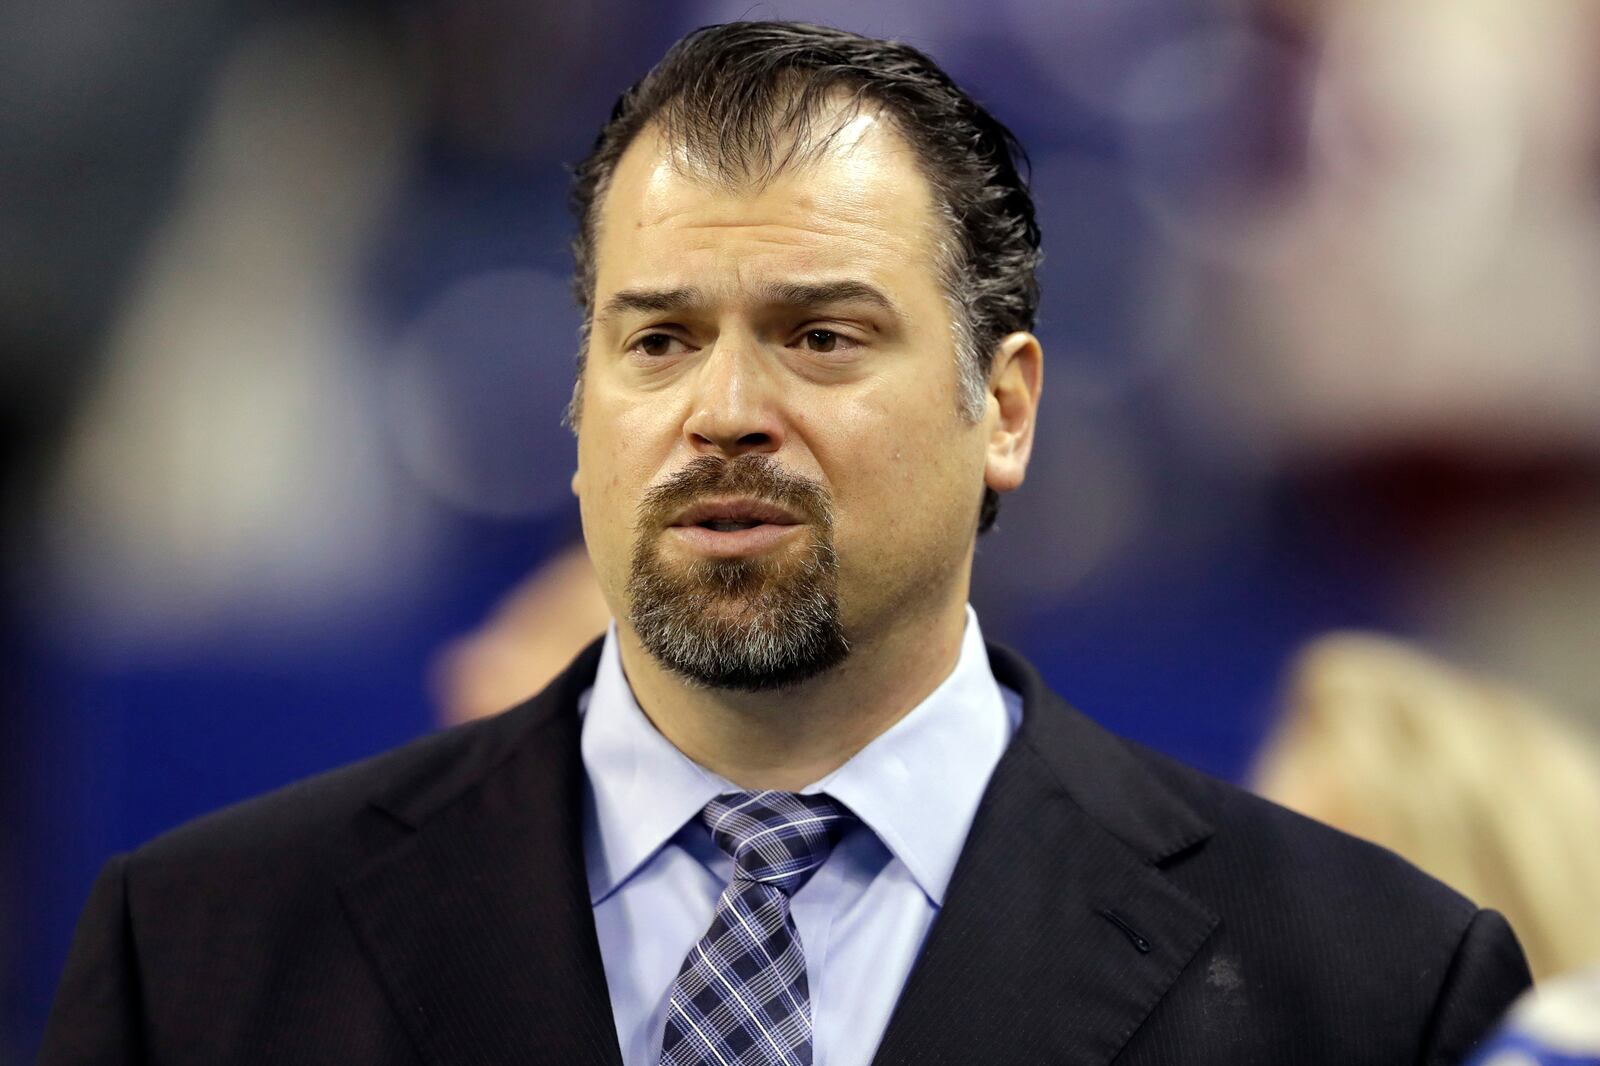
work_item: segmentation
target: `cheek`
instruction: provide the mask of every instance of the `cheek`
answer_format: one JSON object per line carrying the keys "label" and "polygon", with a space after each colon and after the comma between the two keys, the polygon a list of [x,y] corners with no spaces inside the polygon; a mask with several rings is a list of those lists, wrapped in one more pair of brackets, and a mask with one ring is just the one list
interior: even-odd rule
{"label": "cheek", "polygon": [[651,435],[637,409],[586,402],[579,438],[579,495],[585,535],[597,568],[603,572],[625,566],[631,554],[636,505],[650,484],[653,473],[659,466],[659,459],[650,454]]}
{"label": "cheek", "polygon": [[963,550],[969,525],[976,522],[976,509],[982,486],[983,457],[979,432],[956,414],[953,397],[902,394],[888,403],[874,397],[849,414],[854,431],[829,444],[837,459],[831,464],[839,498],[840,538],[850,538],[864,555],[876,558],[941,550],[950,543]]}
{"label": "cheek", "polygon": [[584,492],[601,497],[627,492],[642,480],[648,480],[677,439],[671,406],[655,398],[642,402],[625,398],[603,384],[590,384],[586,396],[579,439],[579,452]]}

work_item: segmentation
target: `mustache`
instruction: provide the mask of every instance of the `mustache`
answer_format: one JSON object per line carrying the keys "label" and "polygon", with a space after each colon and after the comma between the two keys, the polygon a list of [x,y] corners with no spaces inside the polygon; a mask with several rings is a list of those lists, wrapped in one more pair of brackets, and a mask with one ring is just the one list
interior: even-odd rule
{"label": "mustache", "polygon": [[808,478],[786,471],[769,456],[751,454],[728,459],[712,455],[699,456],[646,492],[638,506],[638,528],[645,530],[663,528],[685,509],[705,497],[735,495],[752,497],[786,509],[824,530],[831,529],[833,513],[830,495],[822,485]]}

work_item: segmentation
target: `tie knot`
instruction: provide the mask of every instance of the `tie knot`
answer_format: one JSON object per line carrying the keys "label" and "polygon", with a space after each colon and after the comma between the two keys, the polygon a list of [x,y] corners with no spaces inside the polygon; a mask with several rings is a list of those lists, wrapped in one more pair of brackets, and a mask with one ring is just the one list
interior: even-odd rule
{"label": "tie knot", "polygon": [[770,885],[791,896],[823,862],[855,818],[848,809],[828,796],[766,790],[722,794],[706,805],[701,814],[717,845],[735,861],[735,877]]}

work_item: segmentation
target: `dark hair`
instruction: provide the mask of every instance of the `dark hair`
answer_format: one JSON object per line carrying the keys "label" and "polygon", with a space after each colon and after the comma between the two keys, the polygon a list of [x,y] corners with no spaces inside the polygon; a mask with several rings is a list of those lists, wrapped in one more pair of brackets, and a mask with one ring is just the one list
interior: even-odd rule
{"label": "dark hair", "polygon": [[[1027,156],[1013,134],[957,86],[930,58],[912,47],[831,28],[791,22],[738,22],[701,28],[679,40],[643,79],[619,97],[591,152],[575,169],[572,201],[579,227],[574,244],[576,293],[585,314],[584,348],[594,293],[594,246],[598,210],[618,161],[641,130],[655,122],[667,137],[728,181],[759,181],[823,147],[855,110],[868,105],[888,116],[913,149],[947,227],[940,249],[945,286],[951,302],[964,414],[979,418],[996,345],[1009,332],[1032,329],[1038,302],[1039,231],[1029,190],[1017,166]],[[842,95],[850,104],[840,125],[815,137],[811,125]],[[979,531],[993,525],[998,495],[986,488],[980,509]]]}

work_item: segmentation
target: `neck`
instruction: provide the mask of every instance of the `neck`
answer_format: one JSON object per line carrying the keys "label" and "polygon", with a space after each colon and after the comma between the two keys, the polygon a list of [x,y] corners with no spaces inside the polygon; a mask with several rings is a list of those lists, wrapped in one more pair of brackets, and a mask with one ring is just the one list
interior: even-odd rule
{"label": "neck", "polygon": [[711,689],[694,685],[661,666],[639,643],[630,626],[618,622],[619,650],[630,687],[650,721],[677,748],[700,765],[744,789],[798,790],[831,773],[925,699],[953,671],[960,653],[965,621],[965,598],[964,594],[933,617],[890,628],[881,634],[853,642],[851,652],[840,666],[792,688],[754,693]]}

